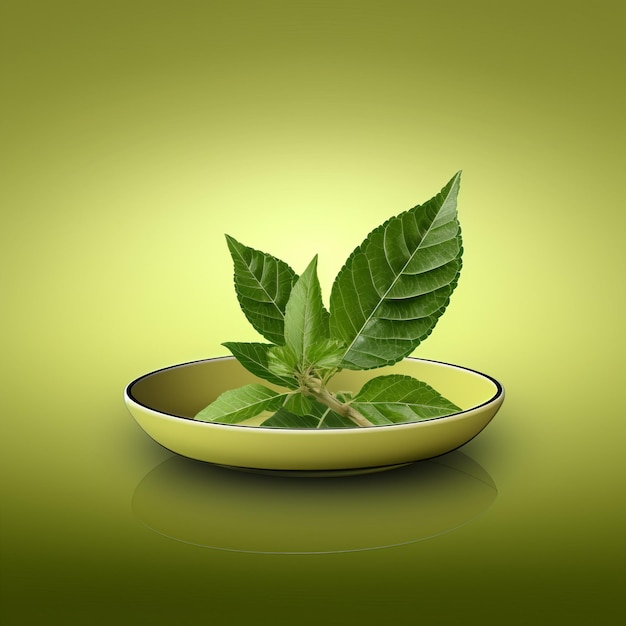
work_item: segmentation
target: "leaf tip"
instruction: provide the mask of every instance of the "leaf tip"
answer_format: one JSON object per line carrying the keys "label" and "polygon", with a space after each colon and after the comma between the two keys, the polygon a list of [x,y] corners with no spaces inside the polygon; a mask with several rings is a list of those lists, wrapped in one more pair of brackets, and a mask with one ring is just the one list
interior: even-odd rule
{"label": "leaf tip", "polygon": [[311,273],[315,272],[317,270],[318,258],[318,254],[315,254],[314,256],[303,273],[304,274],[308,272]]}
{"label": "leaf tip", "polygon": [[463,170],[458,170],[451,179],[449,184],[454,185],[456,184],[458,186],[460,183],[462,175]]}

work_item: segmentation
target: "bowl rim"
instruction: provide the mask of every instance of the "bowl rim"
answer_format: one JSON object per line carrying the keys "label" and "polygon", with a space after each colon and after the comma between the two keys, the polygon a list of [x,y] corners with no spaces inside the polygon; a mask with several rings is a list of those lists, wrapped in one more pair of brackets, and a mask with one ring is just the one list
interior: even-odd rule
{"label": "bowl rim", "polygon": [[455,419],[503,399],[504,395],[504,387],[499,381],[487,374],[471,368],[441,361],[416,357],[406,357],[401,361],[415,361],[428,363],[468,372],[491,381],[496,387],[495,393],[488,400],[464,410],[440,417],[429,418],[413,422],[405,422],[381,425],[375,425],[365,428],[337,428],[319,429],[271,427],[262,425],[254,426],[239,424],[228,424],[216,422],[207,422],[158,410],[139,401],[132,393],[133,387],[142,380],[165,371],[208,362],[231,361],[238,361],[232,354],[227,356],[212,357],[185,362],[168,366],[146,373],[131,381],[124,389],[124,396],[138,406],[155,414],[200,425],[230,429],[238,429],[273,432],[293,432],[324,434],[329,435],[344,432],[366,432],[375,430],[386,429],[404,428],[432,422],[439,422],[443,420]]}

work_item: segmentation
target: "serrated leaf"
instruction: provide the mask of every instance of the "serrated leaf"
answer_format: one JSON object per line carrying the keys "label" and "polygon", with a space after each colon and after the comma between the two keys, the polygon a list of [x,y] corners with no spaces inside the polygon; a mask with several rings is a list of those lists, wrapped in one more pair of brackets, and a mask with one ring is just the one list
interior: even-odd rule
{"label": "serrated leaf", "polygon": [[430,333],[447,306],[460,274],[462,249],[460,229],[457,218],[456,203],[460,180],[459,171],[436,197],[389,220],[371,232],[364,241],[351,255],[335,280],[330,297],[330,337],[343,341],[347,346],[341,366],[350,369],[368,369],[390,365],[409,355]]}
{"label": "serrated leaf", "polygon": [[317,255],[303,273],[293,287],[285,309],[285,332],[284,336],[286,345],[294,351],[296,358],[296,365],[302,373],[311,362],[311,356],[315,345],[329,337],[329,314],[323,306],[321,294],[321,289],[317,275]]}
{"label": "serrated leaf", "polygon": [[273,346],[268,352],[268,367],[271,372],[277,376],[281,377],[294,379],[293,377],[295,372],[297,359],[294,351],[290,346],[284,345],[286,346]]}
{"label": "serrated leaf", "polygon": [[238,423],[255,416],[265,410],[278,410],[288,393],[280,394],[260,384],[249,384],[244,386],[224,392],[212,403],[203,409],[194,417],[197,421],[216,422],[228,424]]}
{"label": "serrated leaf", "polygon": [[275,373],[269,366],[269,354],[272,349],[276,347],[271,344],[236,342],[225,342],[222,345],[229,349],[235,358],[249,371],[255,375],[271,383],[291,388],[296,388],[298,384],[291,374],[294,370],[283,371],[279,374]]}
{"label": "serrated leaf", "polygon": [[417,421],[436,418],[452,414],[461,410],[458,406],[446,399],[433,388],[426,383],[406,375],[387,375],[375,378],[367,382],[355,397],[351,405],[375,425],[382,425]]}
{"label": "serrated leaf", "polygon": [[344,355],[346,346],[343,342],[331,339],[324,339],[314,344],[309,351],[309,357],[310,363],[314,365],[317,369],[331,369],[339,367]]}
{"label": "serrated leaf", "polygon": [[298,277],[288,264],[264,252],[243,245],[230,236],[225,235],[234,265],[234,279],[237,296],[242,310],[254,328],[269,341],[276,344],[284,344],[284,324],[285,308],[293,286]]}

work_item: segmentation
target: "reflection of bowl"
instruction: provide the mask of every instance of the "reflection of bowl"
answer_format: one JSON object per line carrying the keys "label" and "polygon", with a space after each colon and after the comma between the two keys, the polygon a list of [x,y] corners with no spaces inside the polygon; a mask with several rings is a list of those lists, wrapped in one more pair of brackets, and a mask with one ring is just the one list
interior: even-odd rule
{"label": "reflection of bowl", "polygon": [[468,522],[487,509],[497,496],[495,485],[483,468],[461,452],[456,452],[391,472],[328,480],[320,479],[300,480],[229,471],[222,468],[177,457],[170,458],[148,473],[135,489],[132,505],[135,516],[155,532],[186,543],[223,550],[264,553],[324,553],[374,549],[415,542],[450,531]]}
{"label": "reflection of bowl", "polygon": [[191,418],[225,390],[258,380],[230,356],[177,365],[147,374],[130,383],[125,391],[125,401],[133,417],[151,437],[167,448],[184,456],[217,464],[246,468],[273,470],[349,470],[387,467],[429,458],[451,451],[466,443],[481,431],[497,412],[504,398],[504,391],[499,383],[486,375],[454,365],[418,359],[406,359],[390,368],[379,368],[374,373],[344,370],[333,378],[334,388],[358,390],[365,381],[375,376],[391,373],[406,374],[427,382],[463,410],[453,415],[413,423],[346,429],[282,429],[253,426],[216,424],[196,421]]}

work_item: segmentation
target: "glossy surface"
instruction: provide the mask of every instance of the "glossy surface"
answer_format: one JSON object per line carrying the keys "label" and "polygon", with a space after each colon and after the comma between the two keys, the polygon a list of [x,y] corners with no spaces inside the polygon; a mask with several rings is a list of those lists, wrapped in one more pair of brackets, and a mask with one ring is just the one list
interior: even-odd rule
{"label": "glossy surface", "polygon": [[[202,547],[238,552],[274,554],[320,554],[380,549],[422,541],[458,528],[485,512],[498,496],[495,484],[482,467],[459,451],[448,455],[374,476],[353,476],[328,480],[302,479],[237,472],[176,457],[167,460],[148,473],[135,489],[132,506],[135,517],[152,530],[169,538]],[[284,532],[284,520],[289,520],[290,532]]]}
{"label": "glossy surface", "polygon": [[457,366],[409,358],[393,367],[378,370],[374,373],[342,371],[332,382],[335,389],[351,389],[356,393],[368,378],[389,373],[405,374],[426,382],[463,409],[461,413],[442,418],[406,424],[365,428],[316,430],[280,429],[240,425],[212,424],[191,419],[198,411],[225,391],[257,380],[231,357],[178,365],[148,374],[129,384],[125,391],[125,401],[131,413],[146,432],[166,448],[191,458],[229,466],[274,470],[342,470],[383,467],[430,458],[453,450],[468,442],[486,426],[502,404],[505,392],[498,383],[485,375]]}
{"label": "glossy surface", "polygon": [[[6,0],[0,3],[0,179],[0,624],[6,626],[622,626],[624,611],[626,431],[624,245],[626,218],[623,199],[626,93],[626,4],[622,0],[428,1],[160,0]],[[488,427],[458,451],[489,475],[449,482],[451,466],[422,473],[421,464],[370,475],[301,479],[233,472],[179,457],[151,440],[130,415],[122,399],[127,382],[162,367],[227,354],[223,341],[260,341],[237,306],[225,234],[281,257],[300,274],[317,252],[324,301],[343,262],[374,225],[422,200],[460,168],[464,172],[458,201],[465,255],[460,280],[445,315],[413,356],[461,364],[493,375],[506,387],[506,401]]]}

